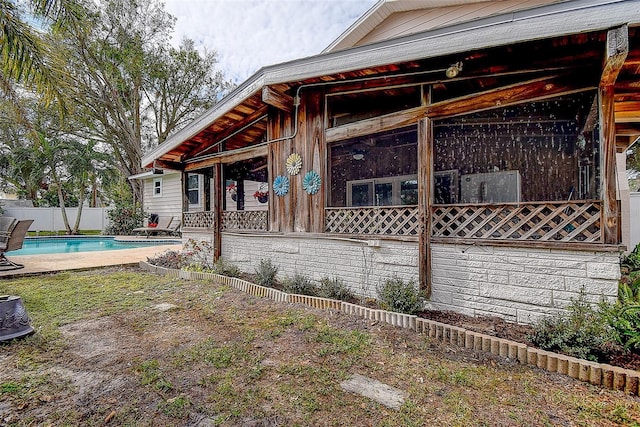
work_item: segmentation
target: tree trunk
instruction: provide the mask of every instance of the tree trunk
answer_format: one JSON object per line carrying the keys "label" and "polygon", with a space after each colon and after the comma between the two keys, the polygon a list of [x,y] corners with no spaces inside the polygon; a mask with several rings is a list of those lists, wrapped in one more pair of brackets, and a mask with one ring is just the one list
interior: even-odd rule
{"label": "tree trunk", "polygon": [[72,232],[72,234],[79,234],[79,229],[85,196],[86,187],[83,183],[80,188],[80,192],[78,200],[78,207],[77,214],[74,226]]}
{"label": "tree trunk", "polygon": [[68,235],[72,233],[69,223],[65,207],[65,201],[63,193],[61,184],[55,173],[53,175],[57,188],[57,193],[59,201],[59,205],[61,209],[61,212],[64,225],[65,225],[66,233]]}

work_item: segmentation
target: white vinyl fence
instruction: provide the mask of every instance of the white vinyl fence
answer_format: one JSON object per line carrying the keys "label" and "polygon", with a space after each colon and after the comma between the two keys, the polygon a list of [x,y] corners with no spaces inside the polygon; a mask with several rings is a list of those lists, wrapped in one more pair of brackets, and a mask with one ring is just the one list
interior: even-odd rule
{"label": "white vinyl fence", "polygon": [[629,250],[632,250],[640,241],[640,192],[631,192],[630,195],[630,246]]}
{"label": "white vinyl fence", "polygon": [[[15,217],[18,219],[35,219],[29,230],[30,231],[60,231],[64,232],[65,228],[60,208],[13,207],[4,207],[4,215]],[[80,225],[80,230],[99,230],[104,231],[108,223],[107,211],[112,208],[92,208],[84,207],[82,211]],[[78,208],[65,208],[70,225],[73,229],[77,215]]]}

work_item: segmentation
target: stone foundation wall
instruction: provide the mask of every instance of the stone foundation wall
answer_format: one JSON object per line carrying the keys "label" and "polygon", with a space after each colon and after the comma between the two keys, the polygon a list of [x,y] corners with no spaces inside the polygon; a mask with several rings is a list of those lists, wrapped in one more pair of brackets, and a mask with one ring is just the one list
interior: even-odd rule
{"label": "stone foundation wall", "polygon": [[[490,246],[476,246],[432,243],[432,294],[430,302],[432,308],[453,311],[471,315],[494,315],[519,323],[533,323],[541,317],[557,313],[579,295],[584,287],[589,301],[598,302],[601,298],[616,299],[617,285],[620,275],[618,253]],[[341,277],[353,293],[376,298],[376,287],[387,278],[397,276],[405,280],[418,281],[418,243],[387,240],[360,240],[344,238],[319,237],[302,234],[276,235],[247,235],[224,233],[222,237],[222,256],[245,272],[253,274],[261,259],[268,258],[279,267],[279,278],[301,273],[317,281],[324,277]],[[211,234],[186,233],[182,237],[211,241]]]}
{"label": "stone foundation wall", "polygon": [[432,244],[432,306],[439,309],[448,309],[471,315],[498,315],[508,320],[520,323],[533,323],[542,316],[556,314],[584,289],[588,300],[595,303],[604,298],[614,300],[617,295],[617,287],[620,274],[618,253],[510,247]]}
{"label": "stone foundation wall", "polygon": [[418,281],[417,257],[417,243],[392,241],[339,239],[331,238],[315,238],[304,234],[281,236],[265,236],[251,237],[240,235],[222,234],[222,257],[237,265],[243,271],[253,274],[261,259],[268,258],[279,267],[278,278],[290,277],[297,273],[303,274],[314,280],[319,280],[323,277],[341,277],[353,293],[375,297],[377,285],[386,279],[395,276],[408,280]]}

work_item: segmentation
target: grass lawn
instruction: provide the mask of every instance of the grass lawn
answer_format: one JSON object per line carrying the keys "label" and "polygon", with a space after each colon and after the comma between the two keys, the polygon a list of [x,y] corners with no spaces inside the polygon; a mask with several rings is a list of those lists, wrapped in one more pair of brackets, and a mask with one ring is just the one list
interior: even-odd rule
{"label": "grass lawn", "polygon": [[[423,335],[334,312],[324,311],[252,297],[234,289],[203,281],[186,281],[155,276],[132,269],[110,269],[0,280],[0,294],[21,295],[37,334],[0,346],[0,426],[56,425],[229,426],[579,426],[640,425],[640,399],[500,359],[433,342]],[[404,391],[407,397],[402,408],[396,411],[359,395],[342,390],[339,383],[358,373]]]}

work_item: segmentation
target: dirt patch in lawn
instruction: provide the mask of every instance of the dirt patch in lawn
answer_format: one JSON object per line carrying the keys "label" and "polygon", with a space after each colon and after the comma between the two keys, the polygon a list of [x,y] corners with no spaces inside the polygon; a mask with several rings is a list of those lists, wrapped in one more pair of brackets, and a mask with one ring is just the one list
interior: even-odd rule
{"label": "dirt patch in lawn", "polygon": [[[206,282],[159,278],[149,275],[141,281],[149,284],[134,292],[124,292],[107,303],[131,307],[106,314],[103,307],[94,307],[80,319],[61,325],[52,337],[39,332],[27,339],[0,346],[0,426],[47,425],[236,426],[347,425],[411,426],[484,425],[498,426],[565,425],[637,425],[640,421],[640,398],[593,387],[566,377],[526,367],[514,362],[431,341],[424,335],[332,311],[325,311],[253,297],[236,290]],[[407,399],[398,411],[356,394],[340,389],[340,384],[357,373],[403,391]],[[96,293],[110,272],[87,272],[95,275]],[[141,274],[131,270],[121,280],[133,280]],[[35,314],[40,309],[26,298],[27,309]]]}

